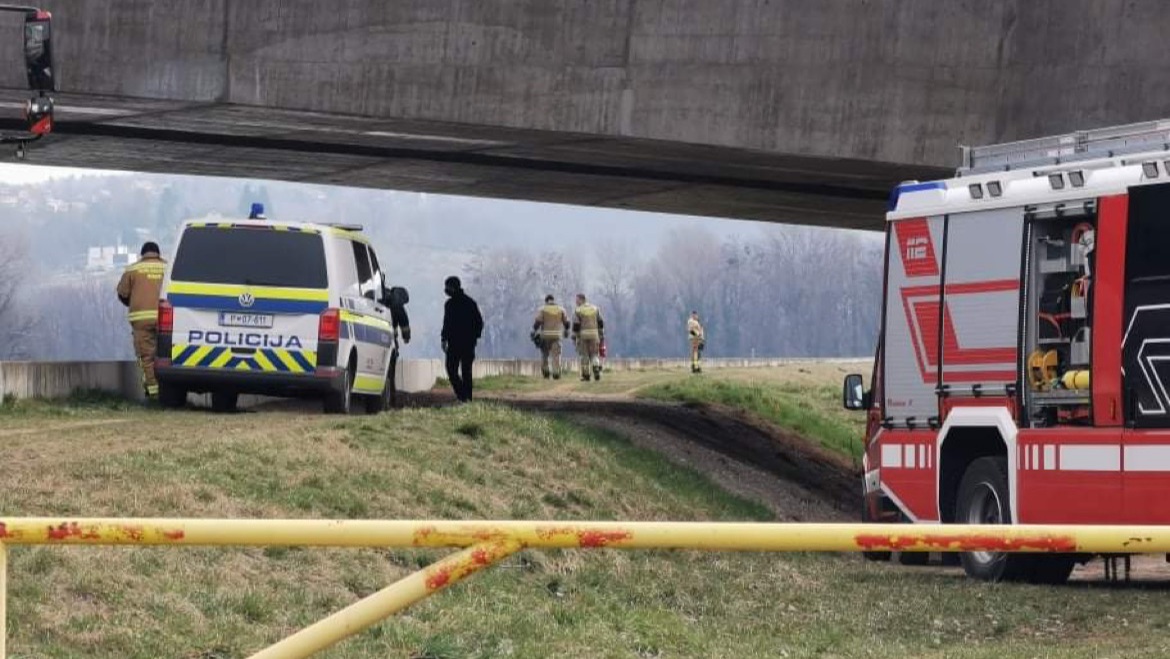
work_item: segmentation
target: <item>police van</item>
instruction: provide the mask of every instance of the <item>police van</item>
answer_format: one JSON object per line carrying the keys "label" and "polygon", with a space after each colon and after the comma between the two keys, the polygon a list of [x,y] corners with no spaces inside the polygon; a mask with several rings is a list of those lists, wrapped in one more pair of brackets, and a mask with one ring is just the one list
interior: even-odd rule
{"label": "police van", "polygon": [[214,411],[234,411],[240,394],[323,398],[326,413],[346,414],[359,401],[368,414],[387,409],[393,396],[399,334],[409,343],[406,289],[389,286],[373,247],[357,225],[277,222],[264,219],[184,222],[160,295],[156,371],[160,386],[160,401],[165,407],[182,407],[189,393],[210,393]]}

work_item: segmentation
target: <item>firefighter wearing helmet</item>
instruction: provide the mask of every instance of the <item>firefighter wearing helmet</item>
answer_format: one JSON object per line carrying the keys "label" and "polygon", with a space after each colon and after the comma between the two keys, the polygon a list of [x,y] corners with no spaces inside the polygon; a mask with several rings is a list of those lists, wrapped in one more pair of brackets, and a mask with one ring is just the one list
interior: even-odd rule
{"label": "firefighter wearing helmet", "polygon": [[567,313],[564,308],[557,304],[553,295],[549,294],[545,297],[543,306],[537,311],[533,325],[532,338],[541,352],[541,369],[544,379],[559,379],[561,368],[561,339],[569,335],[570,324]]}
{"label": "firefighter wearing helmet", "polygon": [[159,388],[154,369],[157,335],[158,307],[161,287],[167,263],[160,257],[158,244],[146,241],[142,247],[140,260],[130,265],[125,269],[117,286],[116,292],[119,299],[128,309],[128,318],[131,328],[134,348],[143,379],[145,393],[148,401],[157,400]]}
{"label": "firefighter wearing helmet", "polygon": [[691,357],[691,367],[692,373],[701,373],[701,364],[702,352],[705,346],[705,336],[704,329],[699,319],[699,315],[697,311],[692,311],[687,323],[687,330],[690,343]]}
{"label": "firefighter wearing helmet", "polygon": [[576,297],[577,306],[574,315],[573,328],[573,336],[579,358],[581,371],[581,380],[590,381],[590,371],[594,380],[600,380],[601,374],[601,364],[599,356],[599,347],[604,338],[604,322],[600,309],[595,305],[587,301],[584,294],[578,293]]}

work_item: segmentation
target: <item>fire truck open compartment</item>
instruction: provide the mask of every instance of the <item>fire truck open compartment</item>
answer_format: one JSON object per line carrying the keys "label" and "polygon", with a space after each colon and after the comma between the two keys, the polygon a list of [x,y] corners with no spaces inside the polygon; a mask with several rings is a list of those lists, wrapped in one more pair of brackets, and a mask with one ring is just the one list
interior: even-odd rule
{"label": "fire truck open compartment", "polygon": [[1025,217],[1025,274],[1022,355],[1022,408],[1028,412],[1020,421],[1028,427],[1048,427],[1066,424],[1089,425],[1092,420],[1091,402],[1092,268],[1095,255],[1092,245],[1096,232],[1096,204],[1093,199],[1041,208],[1028,208]]}
{"label": "fire truck open compartment", "polygon": [[[951,180],[903,183],[890,194],[882,320],[870,391],[857,374],[847,376],[842,398],[846,408],[867,410],[863,489],[866,521],[1018,523],[1029,524],[1170,524],[1170,302],[1170,123],[1170,119],[963,150],[964,162]],[[970,551],[960,557],[966,573],[978,579],[1059,582],[1090,555],[1061,552],[1036,556]]]}

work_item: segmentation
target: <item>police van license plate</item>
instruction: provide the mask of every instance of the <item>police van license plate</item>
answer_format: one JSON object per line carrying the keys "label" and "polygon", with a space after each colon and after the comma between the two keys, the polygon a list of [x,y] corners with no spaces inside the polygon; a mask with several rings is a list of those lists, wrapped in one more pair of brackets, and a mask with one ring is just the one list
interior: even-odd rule
{"label": "police van license plate", "polygon": [[225,312],[219,312],[219,325],[228,327],[262,328],[267,329],[273,327],[273,314],[260,314]]}

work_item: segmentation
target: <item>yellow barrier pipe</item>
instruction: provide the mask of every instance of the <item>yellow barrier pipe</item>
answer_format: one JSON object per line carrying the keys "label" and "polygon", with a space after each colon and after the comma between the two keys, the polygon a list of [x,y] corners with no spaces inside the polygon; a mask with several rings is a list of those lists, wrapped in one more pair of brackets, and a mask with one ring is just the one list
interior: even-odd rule
{"label": "yellow barrier pipe", "polygon": [[420,570],[271,646],[253,655],[249,659],[302,659],[357,633],[422,599],[482,569],[491,565],[521,549],[521,544],[509,541],[491,541],[468,548]]}
{"label": "yellow barrier pipe", "polygon": [[1170,526],[976,525],[912,525],[780,523],[638,522],[333,520],[285,520],[0,518],[0,542],[16,545],[36,544],[317,546],[380,547],[466,547],[488,541],[511,540],[532,548],[564,548],[677,549],[775,551],[978,551],[1121,553],[1170,553]]}
{"label": "yellow barrier pipe", "polygon": [[0,659],[6,659],[7,617],[7,568],[8,552],[6,544],[0,543]]}

